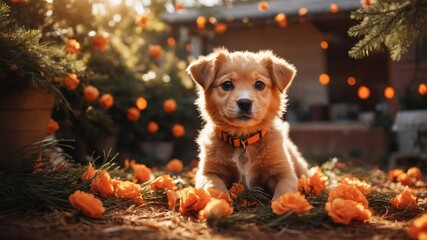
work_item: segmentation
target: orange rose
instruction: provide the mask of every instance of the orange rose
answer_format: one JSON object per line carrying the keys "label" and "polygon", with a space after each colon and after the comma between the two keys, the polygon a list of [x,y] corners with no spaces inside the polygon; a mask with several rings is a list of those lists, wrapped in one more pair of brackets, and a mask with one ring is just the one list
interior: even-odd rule
{"label": "orange rose", "polygon": [[406,208],[413,209],[417,207],[418,205],[417,206],[416,196],[414,196],[407,186],[405,188],[402,193],[398,194],[393,198],[391,200],[392,205],[398,208]]}
{"label": "orange rose", "polygon": [[96,100],[99,96],[99,92],[97,88],[91,85],[89,85],[84,88],[84,97],[88,102],[92,102]]}
{"label": "orange rose", "polygon": [[260,1],[259,1],[258,5],[258,9],[261,11],[267,11],[269,9],[269,5],[266,1],[262,0]]}
{"label": "orange rose", "polygon": [[142,111],[143,110],[147,108],[147,100],[145,98],[141,97],[137,98],[137,99],[135,103],[135,106],[140,110]]}
{"label": "orange rose", "polygon": [[112,95],[108,93],[107,94],[103,94],[99,100],[99,102],[101,106],[102,107],[107,110],[114,104],[114,99]]}
{"label": "orange rose", "polygon": [[172,128],[172,132],[173,134],[176,138],[180,138],[184,136],[185,134],[185,129],[183,125],[179,124],[174,124]]}
{"label": "orange rose", "polygon": [[83,181],[87,181],[91,179],[96,175],[97,171],[93,166],[93,164],[91,163],[89,163],[87,168],[85,172],[82,174],[81,179]]}
{"label": "orange rose", "polygon": [[181,214],[186,215],[193,213],[197,213],[204,208],[210,199],[210,196],[208,192],[203,189],[196,189],[192,187],[188,187],[180,191],[180,206],[179,210]]}
{"label": "orange rose", "polygon": [[414,181],[419,181],[421,179],[422,175],[422,174],[421,170],[417,167],[413,167],[409,168],[406,174],[412,179],[414,179]]}
{"label": "orange rose", "polygon": [[234,202],[233,201],[227,193],[214,188],[210,188],[209,190],[208,188],[208,191],[211,197],[214,198],[219,199],[223,199],[230,203]]}
{"label": "orange rose", "polygon": [[230,193],[231,198],[234,200],[244,191],[245,191],[245,187],[242,184],[238,183],[233,183],[232,186],[229,191]]}
{"label": "orange rose", "polygon": [[133,107],[132,107],[127,110],[127,119],[130,121],[135,122],[139,120],[140,116],[140,112],[137,108]]}
{"label": "orange rose", "polygon": [[365,195],[371,192],[371,185],[367,183],[364,181],[359,180],[359,179],[354,177],[348,178],[346,177],[339,182],[342,183],[354,186],[355,187],[363,194]]}
{"label": "orange rose", "polygon": [[57,122],[54,120],[50,118],[48,122],[48,126],[47,135],[50,135],[54,133],[60,129],[58,122]]}
{"label": "orange rose", "polygon": [[298,182],[298,187],[299,191],[300,191],[307,194],[312,194],[315,196],[319,195],[321,193],[328,183],[328,177],[324,175],[319,167],[315,167],[314,169],[313,167],[314,172],[311,177],[308,178],[304,175],[302,175]]}
{"label": "orange rose", "polygon": [[200,220],[204,220],[211,217],[219,218],[226,217],[230,216],[233,212],[233,209],[227,201],[223,199],[219,199],[211,198],[204,208],[204,209],[200,211],[198,215]]}
{"label": "orange rose", "polygon": [[398,175],[396,179],[398,181],[396,182],[400,182],[403,185],[411,185],[413,183],[411,177],[405,173],[401,173],[403,174]]}
{"label": "orange rose", "polygon": [[166,169],[171,172],[177,172],[175,173],[181,172],[183,168],[183,164],[182,161],[181,161],[177,159],[172,159],[171,162],[170,160],[166,166]]}
{"label": "orange rose", "polygon": [[108,196],[112,196],[114,192],[114,187],[112,183],[112,180],[109,174],[106,170],[103,170],[101,173],[94,178],[90,185],[92,193],[93,192],[97,192],[101,194],[101,195],[105,197]]}
{"label": "orange rose", "polygon": [[166,195],[167,195],[168,203],[168,209],[171,210],[175,208],[177,199],[177,193],[176,195],[175,191],[171,190],[167,190]]}
{"label": "orange rose", "polygon": [[295,212],[299,215],[301,215],[310,211],[313,207],[300,192],[295,192],[297,193],[286,193],[282,195],[276,199],[272,202],[272,208],[273,212],[277,215],[283,215],[291,211]]}
{"label": "orange rose", "polygon": [[175,184],[172,178],[168,175],[163,175],[156,178],[156,179],[152,181],[150,185],[152,190],[157,190],[162,189],[173,190],[175,186]]}
{"label": "orange rose", "polygon": [[367,221],[371,218],[372,214],[371,210],[367,209],[360,203],[352,200],[337,198],[330,201],[328,201],[325,206],[325,209],[334,222],[344,224],[349,224],[353,221],[359,221],[363,222]]}
{"label": "orange rose", "polygon": [[338,186],[333,189],[329,192],[328,202],[332,202],[335,199],[340,198],[346,200],[351,200],[360,203],[366,208],[367,208],[369,204],[366,198],[355,186],[346,184],[339,184]]}
{"label": "orange rose", "polygon": [[97,49],[102,52],[104,52],[108,46],[108,38],[106,37],[103,34],[99,33],[98,33],[94,36],[93,41],[93,46]]}
{"label": "orange rose", "polygon": [[77,40],[73,39],[69,39],[67,42],[67,53],[74,54],[75,54],[79,53],[80,49],[80,44]]}
{"label": "orange rose", "polygon": [[154,133],[153,134],[157,132],[159,128],[159,126],[156,122],[152,121],[151,120],[148,124],[147,129],[150,133]]}
{"label": "orange rose", "polygon": [[407,228],[407,232],[410,237],[414,239],[425,240],[427,239],[427,214],[424,214],[413,220],[409,227]]}
{"label": "orange rose", "polygon": [[74,208],[78,210],[83,212],[86,216],[92,217],[96,217],[100,216],[105,212],[105,208],[103,206],[102,202],[98,199],[92,194],[83,192],[79,190],[78,190],[69,196],[69,201]]}
{"label": "orange rose", "polygon": [[69,74],[65,76],[64,75],[63,82],[64,84],[68,90],[72,90],[76,89],[78,85],[80,82],[80,80],[78,79],[76,74]]}
{"label": "orange rose", "polygon": [[396,179],[400,174],[404,173],[405,172],[401,169],[395,169],[388,171],[388,174],[390,178],[392,181]]}
{"label": "orange rose", "polygon": [[133,163],[135,164],[131,164],[131,168],[133,169],[135,177],[140,181],[143,182],[147,182],[151,177],[151,170],[143,164],[139,164]]}
{"label": "orange rose", "polygon": [[156,44],[154,45],[149,45],[148,52],[149,56],[155,60],[161,59],[160,58],[161,56],[163,51],[161,46]]}
{"label": "orange rose", "polygon": [[136,199],[132,202],[135,203],[139,203],[143,202],[143,200],[141,196],[141,186],[132,182],[128,181],[118,181],[116,180],[115,192],[115,196],[119,198],[126,199]]}
{"label": "orange rose", "polygon": [[170,113],[175,111],[177,107],[177,104],[175,100],[173,99],[168,99],[164,101],[163,107],[165,112]]}
{"label": "orange rose", "polygon": [[299,179],[298,182],[298,191],[303,193],[305,194],[309,194],[311,192],[311,188],[309,179],[303,174]]}

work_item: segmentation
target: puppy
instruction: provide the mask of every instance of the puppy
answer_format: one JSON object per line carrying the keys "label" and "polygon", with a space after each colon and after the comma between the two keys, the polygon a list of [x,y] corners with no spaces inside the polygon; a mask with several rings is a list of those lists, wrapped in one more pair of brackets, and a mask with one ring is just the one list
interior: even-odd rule
{"label": "puppy", "polygon": [[207,56],[201,56],[190,64],[187,69],[188,73],[196,83],[198,90],[198,97],[196,104],[205,123],[197,139],[200,161],[195,183],[196,187],[206,189],[213,188],[226,192],[233,182],[240,182],[249,188],[257,186],[262,187],[271,193],[274,199],[287,192],[296,192],[298,185],[298,177],[303,174],[308,175],[307,164],[296,147],[288,137],[289,125],[281,120],[286,106],[286,91],[296,73],[295,68],[284,60],[274,55],[271,51],[247,52],[230,52],[222,47]]}

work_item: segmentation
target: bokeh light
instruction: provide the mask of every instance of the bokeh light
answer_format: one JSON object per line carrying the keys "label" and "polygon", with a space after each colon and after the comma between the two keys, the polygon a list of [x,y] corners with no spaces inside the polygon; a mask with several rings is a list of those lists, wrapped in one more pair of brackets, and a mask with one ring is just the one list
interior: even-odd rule
{"label": "bokeh light", "polygon": [[369,98],[370,96],[370,92],[371,92],[369,88],[363,85],[358,88],[358,97],[363,100],[365,100]]}

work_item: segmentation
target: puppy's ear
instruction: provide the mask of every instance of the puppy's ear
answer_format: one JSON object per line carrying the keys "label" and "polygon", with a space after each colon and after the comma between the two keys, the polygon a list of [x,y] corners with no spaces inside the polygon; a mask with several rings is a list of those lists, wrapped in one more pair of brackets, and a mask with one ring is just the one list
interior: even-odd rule
{"label": "puppy's ear", "polygon": [[199,58],[191,63],[187,68],[187,73],[191,76],[194,81],[206,90],[208,89],[213,82],[217,71],[219,66],[226,56],[227,50],[223,49],[217,49],[212,53],[206,56],[199,57]]}
{"label": "puppy's ear", "polygon": [[283,59],[276,56],[270,51],[262,52],[263,56],[264,54],[264,61],[266,61],[267,68],[268,68],[273,81],[278,88],[279,88],[280,92],[282,92],[287,89],[288,85],[289,86],[296,74],[296,70],[294,66]]}

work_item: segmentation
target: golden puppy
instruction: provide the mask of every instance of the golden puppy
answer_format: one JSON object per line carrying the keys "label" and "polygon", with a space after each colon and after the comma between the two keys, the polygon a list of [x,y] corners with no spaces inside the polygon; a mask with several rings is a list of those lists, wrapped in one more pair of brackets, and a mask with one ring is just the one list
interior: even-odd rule
{"label": "golden puppy", "polygon": [[303,174],[307,175],[307,164],[295,146],[288,137],[289,125],[281,120],[286,104],[286,90],[295,75],[296,69],[284,60],[276,56],[270,51],[261,51],[257,53],[247,52],[230,52],[225,49],[216,49],[213,53],[199,58],[190,64],[187,71],[198,85],[198,99],[196,103],[205,122],[197,140],[200,152],[199,156],[200,160],[199,167],[196,177],[196,188],[214,188],[227,192],[228,187],[234,182],[240,182],[250,188],[256,186],[262,187],[273,194],[274,199],[286,192],[297,192],[298,181],[297,176]]}

